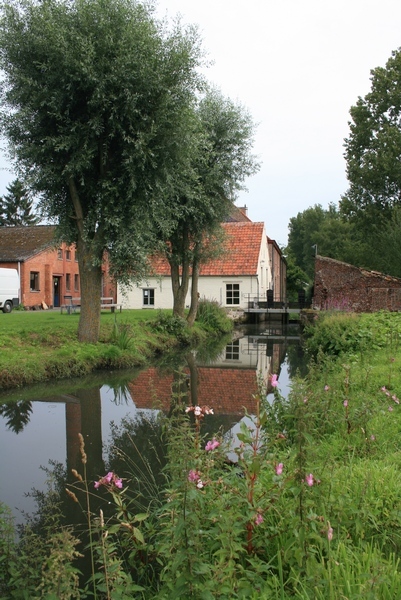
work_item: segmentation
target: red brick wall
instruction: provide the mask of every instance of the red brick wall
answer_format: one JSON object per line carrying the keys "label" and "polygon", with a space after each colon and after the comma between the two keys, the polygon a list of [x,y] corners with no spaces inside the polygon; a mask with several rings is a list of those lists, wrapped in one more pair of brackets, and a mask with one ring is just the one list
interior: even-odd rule
{"label": "red brick wall", "polygon": [[[63,243],[60,247],[62,250],[62,258],[58,258],[58,249],[49,249],[39,253],[24,262],[19,263],[2,263],[1,266],[14,268],[20,271],[20,302],[27,308],[38,306],[44,301],[48,307],[54,306],[54,288],[53,277],[59,277],[59,304],[65,304],[64,296],[69,295],[76,297],[80,297],[80,284],[78,284],[78,290],[75,289],[75,275],[79,275],[78,263],[75,259],[75,246],[69,247]],[[116,292],[114,283],[111,280],[108,273],[108,263],[104,264],[104,282],[102,295],[113,297],[116,302]],[[30,278],[31,272],[35,272],[39,274],[39,291],[31,291],[30,286]],[[70,275],[70,289],[67,289],[67,275]],[[67,249],[70,253],[70,259],[67,261]]]}
{"label": "red brick wall", "polygon": [[380,310],[401,311],[401,279],[386,275],[375,271],[371,271],[357,267],[329,258],[317,256],[315,262],[315,272],[313,306],[315,308],[323,310],[337,309],[358,312],[374,312]]}

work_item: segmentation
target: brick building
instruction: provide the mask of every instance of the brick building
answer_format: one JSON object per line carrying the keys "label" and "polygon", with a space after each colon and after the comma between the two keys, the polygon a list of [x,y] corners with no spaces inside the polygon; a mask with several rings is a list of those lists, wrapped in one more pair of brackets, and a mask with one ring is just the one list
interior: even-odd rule
{"label": "brick building", "polygon": [[336,309],[358,312],[374,312],[380,310],[401,311],[401,279],[378,272],[356,267],[346,263],[326,257],[316,256],[315,265],[313,308],[324,310]]}
{"label": "brick building", "polygon": [[[64,296],[80,297],[80,285],[78,264],[75,246],[69,246],[55,242],[55,227],[47,225],[38,225],[40,226],[0,227],[0,267],[16,269],[19,273],[20,283],[19,300],[26,308],[41,307],[44,303],[49,307],[57,307],[64,303]],[[114,283],[110,280],[107,261],[103,268],[103,288],[102,295],[116,298],[116,291]]]}

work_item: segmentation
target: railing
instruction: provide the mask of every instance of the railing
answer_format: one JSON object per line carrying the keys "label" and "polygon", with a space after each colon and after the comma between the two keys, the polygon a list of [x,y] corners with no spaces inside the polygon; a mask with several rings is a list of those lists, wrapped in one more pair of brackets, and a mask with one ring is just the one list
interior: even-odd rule
{"label": "railing", "polygon": [[285,300],[279,301],[275,301],[270,298],[266,298],[266,296],[260,296],[252,294],[246,294],[247,302],[249,310],[254,309],[270,311],[269,310],[273,310],[290,311],[291,309],[298,310],[310,307],[310,303],[306,302],[305,298],[301,296],[298,301],[289,301]]}

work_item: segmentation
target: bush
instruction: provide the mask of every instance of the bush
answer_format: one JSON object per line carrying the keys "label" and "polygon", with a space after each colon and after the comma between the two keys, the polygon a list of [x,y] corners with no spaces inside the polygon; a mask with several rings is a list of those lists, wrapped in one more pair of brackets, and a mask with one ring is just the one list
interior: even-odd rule
{"label": "bush", "polygon": [[229,333],[233,328],[233,323],[227,316],[225,312],[218,303],[217,301],[209,301],[204,299],[199,302],[196,321],[203,325],[203,327],[211,331],[215,331],[223,333]]}

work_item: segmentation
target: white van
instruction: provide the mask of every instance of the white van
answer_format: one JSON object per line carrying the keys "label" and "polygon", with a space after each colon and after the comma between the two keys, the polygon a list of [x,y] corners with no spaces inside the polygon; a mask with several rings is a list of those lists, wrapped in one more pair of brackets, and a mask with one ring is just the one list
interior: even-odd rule
{"label": "white van", "polygon": [[19,306],[19,276],[16,269],[6,268],[0,268],[0,309],[5,313],[10,313],[14,306]]}

